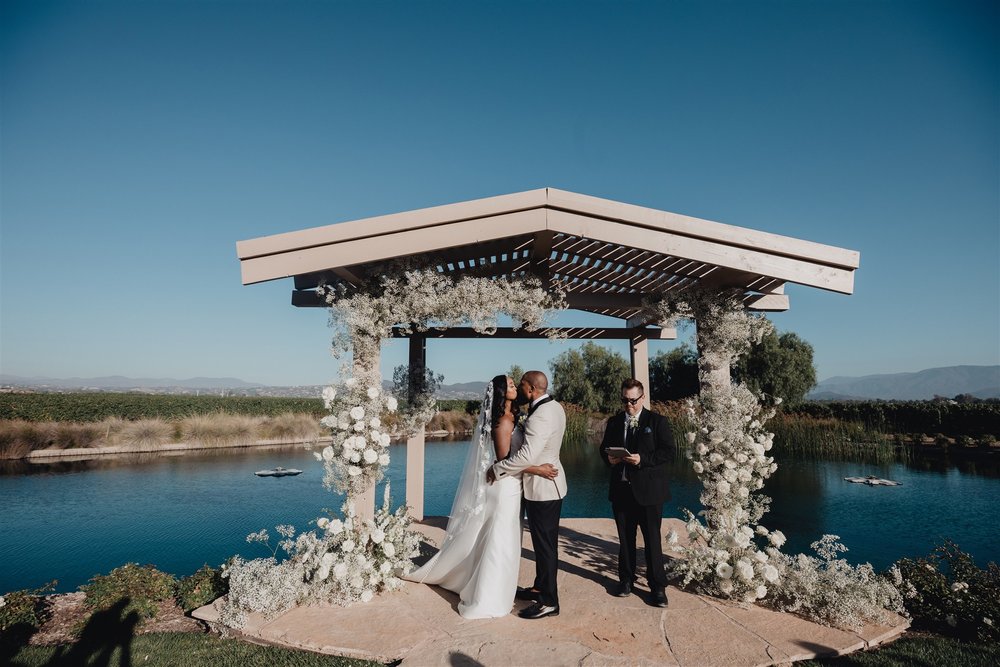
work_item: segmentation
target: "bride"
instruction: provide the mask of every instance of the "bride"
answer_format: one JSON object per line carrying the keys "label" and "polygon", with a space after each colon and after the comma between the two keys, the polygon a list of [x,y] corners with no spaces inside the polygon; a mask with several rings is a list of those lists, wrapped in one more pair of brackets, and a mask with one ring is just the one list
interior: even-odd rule
{"label": "bride", "polygon": [[[472,619],[507,616],[512,609],[517,582],[521,547],[521,507],[522,485],[521,476],[506,476],[491,485],[486,480],[486,470],[495,462],[517,452],[523,442],[523,432],[515,427],[514,405],[518,394],[513,378],[498,374],[487,387],[474,436],[461,476],[441,549],[429,561],[405,578],[414,582],[439,585],[460,595],[458,610],[462,617]],[[552,479],[558,475],[558,469],[549,464],[527,468],[524,472]]]}

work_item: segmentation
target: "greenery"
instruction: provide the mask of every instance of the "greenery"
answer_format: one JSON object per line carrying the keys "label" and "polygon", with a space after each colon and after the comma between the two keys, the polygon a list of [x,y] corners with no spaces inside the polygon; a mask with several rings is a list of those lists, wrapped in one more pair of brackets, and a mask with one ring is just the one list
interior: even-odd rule
{"label": "greenery", "polygon": [[193,574],[182,578],[178,583],[176,589],[176,599],[182,610],[186,613],[210,603],[228,592],[228,580],[222,576],[222,570],[205,565]]}
{"label": "greenery", "polygon": [[697,359],[697,352],[686,343],[667,352],[659,352],[651,358],[649,364],[650,394],[651,400],[660,401],[675,401],[685,399],[697,394],[699,390]]}
{"label": "greenery", "polygon": [[1000,402],[955,403],[938,401],[874,401],[804,402],[787,411],[818,418],[830,418],[863,424],[869,431],[900,434],[945,434],[952,437],[966,435],[978,439],[1000,435]]}
{"label": "greenery", "polygon": [[732,369],[734,380],[744,383],[756,394],[782,398],[785,403],[791,405],[799,403],[816,384],[816,372],[813,362],[813,347],[794,333],[788,332],[779,335],[773,330],[764,334],[759,344],[752,346],[747,354],[737,360]]}
{"label": "greenery", "polygon": [[571,403],[587,411],[609,413],[621,408],[619,400],[621,382],[631,377],[630,365],[621,355],[589,341],[576,350],[568,350],[555,357],[550,363],[552,386],[551,393],[564,403]]}
{"label": "greenery", "polygon": [[132,393],[82,393],[0,393],[0,419],[36,422],[54,421],[59,422],[98,422],[111,417],[132,421],[149,418],[178,419],[195,415],[223,412],[231,414],[259,416],[275,416],[285,413],[306,413],[319,418],[325,414],[322,400],[308,398],[169,395],[156,395]]}
{"label": "greenery", "polygon": [[43,596],[53,590],[57,582],[53,581],[39,588],[21,590],[8,593],[0,598],[0,647],[9,643],[19,643],[24,641],[45,621],[44,603]]}
{"label": "greenery", "polygon": [[[375,667],[381,663],[255,644],[206,634],[184,633],[154,633],[129,637],[105,637],[89,644],[76,644],[69,646],[24,646],[8,663],[15,667],[54,667],[65,665],[101,664],[105,665],[134,664],[146,667],[268,667],[272,666],[295,667]],[[7,658],[5,654],[0,654],[0,659]]]}
{"label": "greenery", "polygon": [[914,628],[931,630],[940,634],[961,639],[1000,643],[1000,566],[991,561],[985,569],[979,568],[972,557],[949,540],[935,549],[928,558],[900,560],[898,564],[904,580],[903,590],[906,609],[912,617]]}
{"label": "greenery", "polygon": [[803,667],[835,666],[844,667],[856,665],[862,667],[898,667],[906,665],[913,665],[963,667],[992,667],[1000,663],[1000,645],[993,643],[968,643],[945,637],[907,633],[900,639],[868,651],[859,651],[843,656],[798,662],[794,663]]}
{"label": "greenery", "polygon": [[134,563],[127,563],[113,570],[107,575],[96,575],[85,585],[80,588],[85,594],[85,604],[96,612],[108,610],[124,602],[122,609],[123,616],[131,612],[136,612],[141,620],[154,617],[157,612],[158,603],[173,597],[177,581],[172,575],[160,571],[151,565],[141,566]]}

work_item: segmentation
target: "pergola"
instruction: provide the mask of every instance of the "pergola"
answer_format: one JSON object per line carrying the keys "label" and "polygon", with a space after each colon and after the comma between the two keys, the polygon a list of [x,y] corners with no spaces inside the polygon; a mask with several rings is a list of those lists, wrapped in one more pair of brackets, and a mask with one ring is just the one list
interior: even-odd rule
{"label": "pergola", "polygon": [[[784,284],[794,283],[846,294],[853,293],[854,272],[859,266],[859,252],[822,244],[550,188],[529,191],[351,221],[238,242],[243,285],[293,277],[292,305],[303,307],[324,307],[328,304],[314,291],[321,284],[348,283],[357,287],[379,277],[388,260],[412,258],[450,276],[516,277],[532,273],[550,287],[564,289],[569,308],[621,319],[621,326],[564,328],[561,333],[572,339],[629,339],[632,373],[648,387],[648,340],[676,338],[675,330],[642,317],[641,301],[646,297],[698,287],[723,290],[742,288],[747,309],[782,312],[790,307]],[[424,437],[422,432],[408,439],[406,499],[417,519],[423,516]],[[397,329],[393,335],[410,338],[410,365],[425,364],[427,338],[467,338],[481,336],[469,327],[407,334]],[[543,337],[546,333],[500,328],[494,337]],[[374,502],[373,488],[361,508]]]}

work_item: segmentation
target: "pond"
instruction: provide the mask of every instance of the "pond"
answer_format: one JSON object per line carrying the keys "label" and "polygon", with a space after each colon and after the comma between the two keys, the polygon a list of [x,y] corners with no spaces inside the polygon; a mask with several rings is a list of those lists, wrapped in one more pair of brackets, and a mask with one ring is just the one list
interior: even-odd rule
{"label": "pond", "polygon": [[[260,544],[247,544],[246,534],[284,522],[305,530],[323,507],[338,510],[343,500],[321,487],[322,467],[305,447],[230,449],[172,455],[136,455],[124,458],[42,464],[3,461],[0,467],[0,564],[0,593],[35,586],[58,578],[58,591],[68,591],[127,562],[150,563],[176,575],[187,575],[206,563],[217,566],[236,553],[250,558],[269,555]],[[775,501],[763,524],[784,531],[789,539],[785,552],[809,551],[809,544],[825,533],[838,534],[850,550],[845,557],[852,562],[869,562],[881,570],[902,556],[924,556],[944,538],[952,538],[982,566],[989,560],[1000,561],[1000,538],[995,527],[1000,501],[1000,465],[994,462],[964,463],[960,468],[940,459],[882,465],[825,461],[779,460],[779,468],[764,489]],[[596,454],[564,457],[570,490],[562,511],[564,517],[608,517],[607,472]],[[426,450],[425,514],[444,515],[449,509],[469,441],[430,441]],[[680,518],[682,507],[699,510],[697,478],[682,457],[671,468],[673,496],[663,515]],[[389,477],[395,506],[403,502],[405,491],[405,445],[392,445]],[[846,482],[843,477],[868,474],[898,480],[902,487],[874,487]],[[252,472],[279,465],[305,471],[296,477],[258,478]]]}

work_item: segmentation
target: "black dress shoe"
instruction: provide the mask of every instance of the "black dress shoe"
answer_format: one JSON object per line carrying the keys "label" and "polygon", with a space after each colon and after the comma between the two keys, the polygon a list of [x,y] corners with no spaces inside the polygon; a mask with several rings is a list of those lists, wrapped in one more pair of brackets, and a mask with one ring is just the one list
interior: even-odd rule
{"label": "black dress shoe", "polygon": [[668,601],[664,589],[653,589],[651,595],[651,602],[654,606],[664,608],[668,606]]}
{"label": "black dress shoe", "polygon": [[540,592],[532,588],[526,588],[518,587],[515,594],[515,598],[521,600],[528,600],[537,602],[540,596]]}
{"label": "black dress shoe", "polygon": [[540,603],[537,603],[522,610],[518,613],[519,617],[526,619],[539,619],[548,616],[557,616],[559,613],[559,606],[554,606],[544,605]]}
{"label": "black dress shoe", "polygon": [[632,587],[631,583],[623,582],[619,586],[614,595],[618,597],[629,597],[632,593]]}

